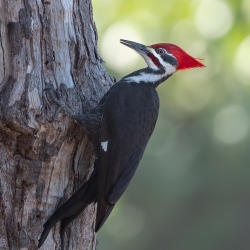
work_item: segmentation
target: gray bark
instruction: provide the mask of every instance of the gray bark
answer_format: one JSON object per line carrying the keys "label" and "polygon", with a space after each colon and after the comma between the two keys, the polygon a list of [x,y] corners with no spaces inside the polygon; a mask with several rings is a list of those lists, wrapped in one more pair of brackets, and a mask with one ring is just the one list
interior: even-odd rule
{"label": "gray bark", "polygon": [[[45,0],[0,0],[0,7],[0,249],[37,249],[38,239],[44,223],[49,216],[87,180],[93,168],[94,157],[91,144],[84,130],[74,123],[75,122],[62,111],[57,120],[49,122],[56,109],[56,105],[49,103],[43,91],[44,87],[51,87],[57,90],[62,100],[66,102],[75,112],[79,113],[96,105],[102,96],[112,84],[112,80],[106,73],[97,50],[97,34],[92,15],[91,0],[63,0],[59,1]],[[95,249],[96,243],[96,237],[93,228],[95,216],[95,205],[89,207],[68,228],[65,240],[67,249]],[[41,249],[60,249],[59,224],[52,229],[46,241]]]}

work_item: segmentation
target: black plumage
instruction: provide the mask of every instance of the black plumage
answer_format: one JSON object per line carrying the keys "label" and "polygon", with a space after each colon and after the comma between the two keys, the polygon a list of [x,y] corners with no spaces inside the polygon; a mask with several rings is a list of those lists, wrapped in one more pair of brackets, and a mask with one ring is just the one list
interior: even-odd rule
{"label": "black plumage", "polygon": [[[143,56],[148,65],[148,68],[138,70],[123,78],[119,82],[115,83],[112,87],[104,96],[96,107],[85,114],[76,115],[51,93],[54,102],[69,112],[78,124],[82,125],[89,134],[94,145],[96,159],[93,172],[89,180],[60,207],[51,216],[44,225],[44,229],[40,238],[38,248],[42,245],[52,227],[61,220],[61,249],[64,250],[64,232],[69,223],[73,220],[91,203],[97,202],[97,209],[95,231],[99,230],[110,214],[116,203],[124,192],[129,184],[140,162],[149,139],[154,129],[157,120],[159,108],[159,100],[156,88],[160,83],[164,81],[176,71],[178,66],[177,60],[173,58],[173,52],[167,56],[164,56],[165,50],[162,43],[158,48],[155,44],[151,47],[128,41],[121,40],[122,43],[134,49]],[[151,48],[155,45],[155,49]]]}
{"label": "black plumage", "polygon": [[106,100],[103,110],[103,116],[100,129],[100,136],[99,138],[101,142],[107,142],[107,150],[100,148],[100,156],[101,166],[98,170],[97,207],[96,232],[107,218],[106,213],[110,212],[127,187],[138,166],[148,141],[153,131],[158,116],[159,102],[158,96],[154,86],[143,83],[137,84],[121,81],[116,84],[116,88],[112,90]]}

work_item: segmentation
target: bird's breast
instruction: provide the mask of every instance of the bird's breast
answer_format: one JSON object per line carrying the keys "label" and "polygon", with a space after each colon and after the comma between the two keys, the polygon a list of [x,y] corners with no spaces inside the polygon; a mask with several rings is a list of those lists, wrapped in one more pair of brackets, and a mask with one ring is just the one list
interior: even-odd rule
{"label": "bird's breast", "polygon": [[158,115],[159,105],[159,100],[158,95],[155,88],[148,86],[137,84],[129,84],[127,83],[112,91],[105,104],[104,113],[103,115],[105,120],[104,122],[107,125],[108,133],[112,134],[114,137],[118,137],[118,135],[124,134],[125,140],[136,141],[143,144],[147,142],[152,133],[156,123]]}

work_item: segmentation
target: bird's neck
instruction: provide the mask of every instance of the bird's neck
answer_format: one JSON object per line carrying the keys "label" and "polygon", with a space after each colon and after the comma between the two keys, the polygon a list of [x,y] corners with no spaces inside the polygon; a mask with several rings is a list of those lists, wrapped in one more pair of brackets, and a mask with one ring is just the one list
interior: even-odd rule
{"label": "bird's neck", "polygon": [[145,68],[138,70],[122,78],[123,81],[138,83],[146,83],[154,85],[156,87],[163,82],[169,78],[174,72],[175,71],[169,71],[163,68],[161,68],[158,70],[154,70],[150,68]]}

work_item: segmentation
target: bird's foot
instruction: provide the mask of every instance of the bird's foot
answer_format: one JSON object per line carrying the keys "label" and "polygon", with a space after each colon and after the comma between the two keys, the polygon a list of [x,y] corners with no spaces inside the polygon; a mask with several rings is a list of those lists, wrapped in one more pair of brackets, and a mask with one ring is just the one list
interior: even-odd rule
{"label": "bird's foot", "polygon": [[56,111],[51,120],[53,121],[57,119],[58,116],[61,111],[61,110],[65,110],[66,111],[72,116],[74,116],[74,112],[62,101],[57,97],[57,95],[56,91],[50,88],[45,88],[44,90],[46,93],[47,98],[52,102],[58,105],[58,107]]}

